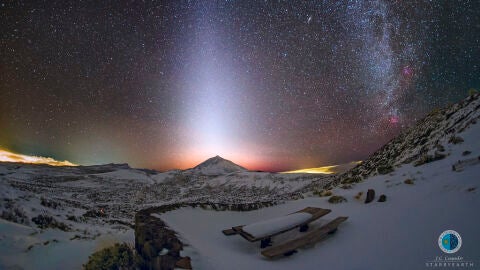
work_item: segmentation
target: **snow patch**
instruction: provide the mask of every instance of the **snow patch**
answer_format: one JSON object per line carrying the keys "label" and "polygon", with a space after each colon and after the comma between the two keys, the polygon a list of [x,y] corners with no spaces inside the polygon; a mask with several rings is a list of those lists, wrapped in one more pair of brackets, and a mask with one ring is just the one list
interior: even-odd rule
{"label": "snow patch", "polygon": [[308,213],[301,212],[299,213],[295,213],[288,215],[268,220],[262,221],[248,225],[243,227],[243,230],[256,238],[260,238],[288,229],[305,222],[313,216]]}

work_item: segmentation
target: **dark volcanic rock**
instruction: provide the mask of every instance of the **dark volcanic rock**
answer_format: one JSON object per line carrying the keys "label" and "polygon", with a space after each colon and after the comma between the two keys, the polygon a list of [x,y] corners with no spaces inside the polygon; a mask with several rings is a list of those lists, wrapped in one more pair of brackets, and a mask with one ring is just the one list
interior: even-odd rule
{"label": "dark volcanic rock", "polygon": [[372,189],[368,189],[365,202],[367,204],[373,201],[375,197],[375,191]]}
{"label": "dark volcanic rock", "polygon": [[378,202],[385,202],[386,200],[386,195],[383,194],[379,197]]}
{"label": "dark volcanic rock", "polygon": [[[180,258],[180,252],[183,248],[183,244],[177,238],[174,231],[168,229],[165,223],[159,219],[151,216],[152,213],[156,213],[155,208],[139,211],[135,217],[135,248],[140,257],[142,258],[141,269],[158,270],[167,270],[174,269],[176,263]],[[163,249],[167,249],[169,253],[162,255],[158,255]]]}

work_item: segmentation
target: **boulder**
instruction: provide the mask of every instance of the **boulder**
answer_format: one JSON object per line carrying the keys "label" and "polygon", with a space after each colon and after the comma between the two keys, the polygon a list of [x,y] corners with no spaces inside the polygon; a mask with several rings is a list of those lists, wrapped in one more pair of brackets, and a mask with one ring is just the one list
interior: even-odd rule
{"label": "boulder", "polygon": [[379,196],[378,202],[385,202],[386,200],[386,195],[382,194],[381,196],[380,194],[380,198]]}
{"label": "boulder", "polygon": [[365,201],[365,204],[367,204],[373,201],[375,197],[375,191],[372,189],[368,189]]}

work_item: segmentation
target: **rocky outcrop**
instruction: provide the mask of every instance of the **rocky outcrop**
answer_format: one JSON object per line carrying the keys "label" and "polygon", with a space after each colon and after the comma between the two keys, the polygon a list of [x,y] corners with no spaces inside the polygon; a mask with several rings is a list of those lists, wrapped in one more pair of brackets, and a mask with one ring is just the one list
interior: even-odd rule
{"label": "rocky outcrop", "polygon": [[365,204],[367,204],[373,201],[375,197],[375,193],[374,189],[368,189],[365,201]]}
{"label": "rocky outcrop", "polygon": [[[158,208],[150,208],[137,213],[135,217],[135,248],[138,254],[141,258],[140,267],[142,269],[155,270],[167,270],[174,269],[176,262],[181,259],[180,252],[183,248],[182,242],[176,237],[175,232],[169,229],[163,221],[150,215],[157,212]],[[167,249],[167,252],[161,252]]]}
{"label": "rocky outcrop", "polygon": [[386,195],[383,194],[379,197],[378,202],[385,202],[387,198]]}

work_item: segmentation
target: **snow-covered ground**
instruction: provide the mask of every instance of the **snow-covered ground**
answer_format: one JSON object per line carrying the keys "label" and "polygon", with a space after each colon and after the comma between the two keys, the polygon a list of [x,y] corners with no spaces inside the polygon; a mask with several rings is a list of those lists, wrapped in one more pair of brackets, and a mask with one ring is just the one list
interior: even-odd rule
{"label": "snow-covered ground", "polygon": [[303,223],[309,220],[313,216],[309,213],[299,212],[283,216],[261,221],[252,224],[248,224],[241,229],[256,238],[266,237],[273,234],[293,227],[299,224]]}
{"label": "snow-covered ground", "polygon": [[[463,240],[461,250],[455,254],[471,260],[476,260],[480,264],[480,234],[478,230],[480,223],[480,216],[477,211],[480,207],[479,185],[480,166],[473,166],[461,172],[452,172],[450,166],[441,161],[427,165],[423,170],[407,165],[390,175],[376,176],[347,190],[338,188],[333,190],[334,195],[343,195],[349,202],[337,204],[330,204],[327,198],[312,197],[250,212],[220,212],[189,208],[184,208],[161,215],[161,219],[180,234],[182,241],[190,245],[182,255],[192,256],[192,264],[195,269],[317,269],[321,266],[326,266],[330,269],[425,269],[425,263],[445,254],[439,248],[437,242],[440,233],[451,228],[459,232]],[[348,220],[339,226],[338,232],[325,241],[291,256],[272,261],[261,257],[259,243],[251,243],[239,236],[224,236],[221,230],[238,225],[248,224],[298,211],[308,206],[332,209],[332,212],[312,224],[317,227],[338,216],[349,216]],[[374,188],[378,197],[381,193],[387,195],[387,201],[364,204],[365,194],[358,200],[354,198],[357,192]],[[274,245],[299,234],[298,231],[273,238]],[[404,184],[405,179],[414,179],[414,185]],[[469,187],[477,190],[468,191]]]}
{"label": "snow-covered ground", "polygon": [[[461,249],[454,255],[475,263],[473,269],[480,269],[480,232],[480,181],[480,125],[474,124],[457,134],[463,139],[463,143],[453,143],[440,140],[444,147],[445,158],[416,166],[412,163],[399,166],[392,173],[370,177],[346,189],[338,187],[332,190],[333,194],[345,197],[347,202],[336,204],[328,203],[328,197],[311,197],[249,212],[213,211],[196,208],[183,208],[158,216],[180,235],[182,241],[189,245],[182,254],[192,257],[192,264],[195,269],[317,269],[324,267],[331,269],[427,269],[427,263],[435,260],[437,256],[444,258],[446,254],[441,251],[437,242],[441,233],[446,230],[455,230],[461,235],[463,242]],[[222,230],[233,226],[249,224],[284,215],[300,210],[307,206],[331,209],[331,213],[312,223],[314,229],[339,216],[349,216],[348,220],[340,225],[336,234],[312,247],[301,249],[298,254],[276,260],[265,259],[260,253],[259,243],[250,243],[238,235],[228,236],[222,235]],[[301,233],[296,230],[273,238],[274,245],[297,236]],[[364,204],[367,189],[375,189],[376,197],[372,203]],[[386,202],[376,202],[381,194],[385,194],[387,198]],[[463,164],[460,170],[452,170],[454,164]],[[364,192],[360,199],[355,198],[359,192]]]}
{"label": "snow-covered ground", "polygon": [[[154,171],[134,169],[125,164],[112,164],[82,167],[56,167],[15,163],[0,163],[0,269],[13,269],[18,266],[22,269],[79,269],[87,260],[89,255],[104,243],[122,242],[133,243],[133,232],[134,214],[141,209],[166,204],[181,202],[230,202],[234,203],[283,200],[298,196],[298,190],[314,182],[322,183],[322,175],[288,175],[258,172],[239,171],[221,175],[207,175],[200,171],[174,171],[159,173]],[[41,229],[32,220],[41,216],[52,218],[53,228]],[[227,162],[220,161],[206,167],[210,173],[212,170],[223,171],[216,167],[228,163],[230,168],[235,167]],[[68,227],[67,231],[60,231],[59,227]]]}
{"label": "snow-covered ground", "polygon": [[110,232],[104,232],[95,239],[72,239],[72,234],[58,230],[50,229],[41,232],[37,229],[0,219],[0,269],[36,269],[40,270],[45,269],[80,269],[82,264],[86,263],[89,255],[94,252],[118,242],[134,243],[134,237],[133,230],[126,230]]}

